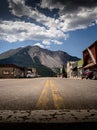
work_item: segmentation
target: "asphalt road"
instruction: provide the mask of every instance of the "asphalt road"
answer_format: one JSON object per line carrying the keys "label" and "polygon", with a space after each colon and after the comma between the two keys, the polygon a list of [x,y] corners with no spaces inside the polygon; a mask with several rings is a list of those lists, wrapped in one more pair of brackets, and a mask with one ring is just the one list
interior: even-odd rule
{"label": "asphalt road", "polygon": [[85,80],[75,79],[55,78],[34,78],[30,79],[0,79],[0,110],[50,110],[69,109],[75,110],[80,109],[97,109],[97,80]]}

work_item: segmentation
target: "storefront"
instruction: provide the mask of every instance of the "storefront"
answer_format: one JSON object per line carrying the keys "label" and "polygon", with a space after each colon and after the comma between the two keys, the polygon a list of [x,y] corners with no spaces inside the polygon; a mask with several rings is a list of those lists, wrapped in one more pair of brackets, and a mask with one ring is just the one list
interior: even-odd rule
{"label": "storefront", "polygon": [[13,64],[4,64],[0,65],[0,78],[18,78],[25,77],[26,71],[25,73],[25,68],[23,68]]}

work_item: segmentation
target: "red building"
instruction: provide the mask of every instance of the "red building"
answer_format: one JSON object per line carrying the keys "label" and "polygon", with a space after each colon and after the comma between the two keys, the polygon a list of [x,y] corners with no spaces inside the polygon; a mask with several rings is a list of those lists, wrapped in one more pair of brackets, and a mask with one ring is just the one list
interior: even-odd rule
{"label": "red building", "polygon": [[88,47],[83,51],[83,63],[84,61],[83,68],[86,69],[92,69],[90,70],[95,69],[97,70],[97,41],[96,41]]}

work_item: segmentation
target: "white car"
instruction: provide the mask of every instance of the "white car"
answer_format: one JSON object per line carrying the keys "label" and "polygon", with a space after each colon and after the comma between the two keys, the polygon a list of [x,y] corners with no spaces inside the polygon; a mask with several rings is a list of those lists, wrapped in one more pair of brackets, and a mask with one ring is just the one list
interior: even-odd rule
{"label": "white car", "polygon": [[32,78],[36,77],[35,74],[31,73],[30,73],[25,76],[28,78]]}

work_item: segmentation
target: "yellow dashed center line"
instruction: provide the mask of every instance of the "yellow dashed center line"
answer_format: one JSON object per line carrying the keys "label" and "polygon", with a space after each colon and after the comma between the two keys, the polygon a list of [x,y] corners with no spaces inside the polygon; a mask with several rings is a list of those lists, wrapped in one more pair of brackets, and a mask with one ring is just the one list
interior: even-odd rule
{"label": "yellow dashed center line", "polygon": [[45,84],[40,96],[36,105],[36,109],[47,109],[48,108],[49,98],[49,92],[48,94],[49,86],[49,80],[46,80]]}
{"label": "yellow dashed center line", "polygon": [[64,100],[59,91],[58,88],[57,88],[52,80],[46,80],[45,84],[42,91],[40,96],[38,100],[36,105],[36,109],[49,109],[48,106],[49,108],[50,98],[50,94],[49,96],[50,93],[49,92],[51,88],[51,92],[53,100],[52,101],[54,104],[55,109],[60,109],[64,108]]}
{"label": "yellow dashed center line", "polygon": [[53,99],[55,108],[58,109],[62,109],[64,106],[64,100],[59,91],[58,88],[57,88],[52,80],[50,80],[50,85],[52,92]]}

